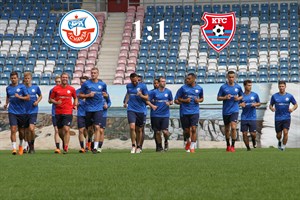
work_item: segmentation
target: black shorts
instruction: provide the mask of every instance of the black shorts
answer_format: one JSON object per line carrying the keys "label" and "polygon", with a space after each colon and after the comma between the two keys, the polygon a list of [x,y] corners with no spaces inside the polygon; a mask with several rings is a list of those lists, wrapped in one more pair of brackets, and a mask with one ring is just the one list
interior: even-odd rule
{"label": "black shorts", "polygon": [[89,127],[93,125],[97,125],[101,126],[101,123],[103,115],[103,111],[97,111],[93,112],[86,112],[86,126]]}
{"label": "black shorts", "polygon": [[37,115],[39,114],[36,113],[32,113],[34,114],[28,114],[28,116],[29,126],[31,124],[36,125],[37,119]]}
{"label": "black shorts", "polygon": [[241,132],[256,132],[256,120],[241,120]]}
{"label": "black shorts", "polygon": [[128,122],[129,124],[133,123],[137,126],[141,127],[144,126],[144,125],[146,121],[146,120],[145,116],[143,112],[141,113],[131,111],[127,111]]}
{"label": "black shorts", "polygon": [[8,113],[9,118],[9,122],[10,126],[17,126],[21,128],[28,128],[29,126],[28,115],[26,114],[16,114]]}
{"label": "black shorts", "polygon": [[100,127],[104,129],[106,128],[106,125],[107,117],[102,117],[101,124],[101,126]]}
{"label": "black shorts", "polygon": [[57,125],[55,115],[52,115],[52,123],[55,128]]}
{"label": "black shorts", "polygon": [[84,116],[77,116],[77,123],[78,129],[83,128],[87,127],[86,126],[86,117]]}
{"label": "black shorts", "polygon": [[237,124],[238,118],[239,113],[237,112],[235,113],[230,114],[232,115],[223,115],[223,120],[225,125],[227,125],[231,123],[232,122],[236,122]]}
{"label": "black shorts", "polygon": [[288,129],[289,131],[291,120],[289,119],[287,120],[285,120],[275,121],[275,127],[276,133],[283,131],[283,129]]}
{"label": "black shorts", "polygon": [[168,130],[169,124],[169,117],[151,117],[151,126],[154,131],[155,132],[164,130]]}
{"label": "black shorts", "polygon": [[180,120],[182,129],[185,129],[183,120],[184,120],[183,116],[180,116]]}
{"label": "black shorts", "polygon": [[199,120],[199,114],[193,114],[189,115],[183,115],[182,118],[182,127],[187,128],[189,128],[193,126],[198,126]]}
{"label": "black shorts", "polygon": [[59,129],[62,128],[64,127],[62,126],[71,126],[72,124],[73,115],[66,115],[62,114],[60,115],[55,115],[57,126]]}

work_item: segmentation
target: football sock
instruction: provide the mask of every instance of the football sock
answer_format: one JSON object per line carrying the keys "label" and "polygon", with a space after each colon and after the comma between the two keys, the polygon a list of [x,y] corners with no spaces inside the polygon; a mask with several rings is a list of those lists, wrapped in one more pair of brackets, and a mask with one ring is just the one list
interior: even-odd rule
{"label": "football sock", "polygon": [[84,142],[82,141],[80,141],[80,147],[83,148],[84,148]]}
{"label": "football sock", "polygon": [[103,142],[100,141],[98,145],[99,148],[102,148]]}
{"label": "football sock", "polygon": [[68,151],[68,145],[65,145],[64,147],[64,151]]}
{"label": "football sock", "polygon": [[57,149],[60,149],[60,143],[55,143]]}
{"label": "football sock", "polygon": [[226,139],[226,142],[227,146],[231,146],[230,145],[229,139]]}
{"label": "football sock", "polygon": [[94,142],[94,149],[97,149],[98,147],[99,142]]}
{"label": "football sock", "polygon": [[12,148],[15,149],[16,149],[16,142],[12,142]]}
{"label": "football sock", "polygon": [[235,141],[237,140],[233,139],[232,140],[232,145],[230,145],[234,147],[235,145]]}
{"label": "football sock", "polygon": [[23,142],[23,138],[21,141],[20,139],[19,146],[22,146]]}
{"label": "football sock", "polygon": [[27,143],[29,144],[29,148],[32,149],[32,142],[30,141]]}
{"label": "football sock", "polygon": [[91,149],[94,149],[94,142],[91,142]]}
{"label": "football sock", "polygon": [[280,148],[285,149],[286,147],[286,145],[282,145],[282,147]]}
{"label": "football sock", "polygon": [[24,149],[26,149],[27,151],[28,146],[28,142],[26,140],[25,142]]}
{"label": "football sock", "polygon": [[281,146],[281,141],[279,140],[278,142],[278,146]]}
{"label": "football sock", "polygon": [[137,145],[133,144],[132,143],[132,147],[135,147]]}
{"label": "football sock", "polygon": [[191,149],[195,149],[196,143],[197,142],[191,142],[190,150]]}
{"label": "football sock", "polygon": [[256,141],[253,137],[252,140],[253,146],[256,146]]}

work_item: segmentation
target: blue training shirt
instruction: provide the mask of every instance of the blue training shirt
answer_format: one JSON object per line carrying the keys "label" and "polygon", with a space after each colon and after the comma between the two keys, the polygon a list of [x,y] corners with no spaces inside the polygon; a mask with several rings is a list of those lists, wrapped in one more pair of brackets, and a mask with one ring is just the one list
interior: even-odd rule
{"label": "blue training shirt", "polygon": [[76,95],[78,99],[78,105],[79,103],[77,111],[77,116],[86,116],[86,103],[85,99],[81,98],[79,98],[79,94],[83,91],[80,90],[82,89],[80,88],[76,90]]}
{"label": "blue training shirt", "polygon": [[177,98],[181,98],[185,99],[189,98],[191,99],[190,103],[181,103],[182,107],[182,115],[188,115],[195,114],[199,114],[200,110],[199,109],[199,104],[195,102],[195,98],[203,98],[203,90],[201,86],[197,85],[196,85],[193,87],[187,85],[183,85],[177,92]]}
{"label": "blue training shirt", "polygon": [[140,91],[141,91],[143,95],[148,95],[148,90],[145,84],[143,83],[138,83],[137,86],[135,86],[131,83],[130,83],[126,85],[127,93],[129,96],[127,111],[131,111],[139,113],[143,113],[145,116],[146,104],[145,102],[141,97],[137,96],[137,92]]}
{"label": "blue training shirt", "polygon": [[287,93],[283,95],[282,95],[278,93],[274,93],[276,94],[272,95],[270,103],[272,106],[275,105],[275,110],[276,108],[275,115],[275,121],[289,120],[291,117],[289,110],[290,103],[292,103],[294,105],[298,103],[296,101],[292,94]]}
{"label": "blue training shirt", "polygon": [[108,107],[108,108],[107,109],[104,109],[103,107],[103,117],[107,117],[107,115],[108,109],[109,107],[110,109],[111,103],[111,101],[109,96],[109,94],[107,99],[105,99],[105,103],[106,103]]}
{"label": "blue training shirt", "polygon": [[[179,116],[182,117],[183,116],[182,111],[182,103],[180,103],[179,106]],[[178,92],[177,90],[174,100],[178,100]]]}
{"label": "blue training shirt", "polygon": [[36,100],[37,102],[38,96],[42,95],[41,94],[41,91],[39,87],[40,86],[34,85],[30,86],[32,87],[26,87],[29,95],[30,95],[30,99],[29,101],[25,101],[26,109],[26,113],[29,114],[34,114],[38,113],[38,106],[35,106],[33,105]]}
{"label": "blue training shirt", "polygon": [[105,101],[103,97],[102,92],[107,92],[107,85],[103,82],[99,80],[95,83],[91,80],[87,80],[82,84],[81,89],[84,94],[88,94],[92,92],[96,92],[95,93],[94,97],[90,98],[86,98],[86,111],[89,112],[94,112],[103,110],[104,101]]}
{"label": "blue training shirt", "polygon": [[6,91],[7,99],[8,97],[9,101],[8,112],[14,114],[18,115],[21,114],[26,114],[25,100],[21,100],[21,99],[15,97],[15,95],[16,93],[21,96],[27,96],[28,94],[27,88],[26,88],[24,84],[18,84],[17,86],[13,86],[11,85],[7,86]]}
{"label": "blue training shirt", "polygon": [[[51,112],[52,116],[55,116],[55,104],[52,103],[52,111]],[[49,98],[47,99],[51,99],[50,98],[53,88],[49,91]]]}
{"label": "blue training shirt", "polygon": [[[150,89],[152,90],[148,91],[149,98],[149,102],[153,97],[152,97],[154,93],[154,90],[157,90],[155,89]],[[150,109],[150,116],[152,116],[152,111],[153,111],[151,107]],[[146,106],[146,108],[147,108],[147,107]]]}
{"label": "blue training shirt", "polygon": [[254,92],[250,92],[249,94],[243,94],[243,100],[242,98],[241,102],[245,102],[246,106],[243,108],[242,109],[241,120],[256,120],[256,107],[251,106],[253,102],[254,103],[260,103],[260,100],[258,94]]}
{"label": "blue training shirt", "polygon": [[152,110],[151,108],[151,117],[170,117],[170,110],[168,105],[166,105],[166,102],[169,102],[173,100],[172,92],[169,89],[165,88],[164,91],[160,91],[159,89],[156,89],[152,91],[151,95],[148,96],[150,97],[149,99],[153,105],[157,106],[157,108],[156,110]]}
{"label": "blue training shirt", "polygon": [[229,84],[227,82],[220,87],[218,94],[218,98],[220,96],[225,96],[229,94],[231,94],[231,99],[224,100],[223,103],[223,115],[230,115],[234,113],[239,112],[239,101],[235,101],[234,98],[234,96],[242,96],[243,94],[242,88],[237,84],[235,82],[234,86],[227,85]]}

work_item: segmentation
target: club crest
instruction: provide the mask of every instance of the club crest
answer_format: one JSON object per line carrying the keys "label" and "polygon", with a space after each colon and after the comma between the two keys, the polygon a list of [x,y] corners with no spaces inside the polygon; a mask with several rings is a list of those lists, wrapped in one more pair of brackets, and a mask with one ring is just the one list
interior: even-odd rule
{"label": "club crest", "polygon": [[215,51],[219,52],[221,51],[228,46],[231,41],[232,40],[235,33],[236,27],[236,20],[235,13],[233,12],[224,14],[220,14],[210,13],[205,12],[202,17],[202,20],[204,20],[205,24],[201,26],[201,30],[202,34],[207,42]]}

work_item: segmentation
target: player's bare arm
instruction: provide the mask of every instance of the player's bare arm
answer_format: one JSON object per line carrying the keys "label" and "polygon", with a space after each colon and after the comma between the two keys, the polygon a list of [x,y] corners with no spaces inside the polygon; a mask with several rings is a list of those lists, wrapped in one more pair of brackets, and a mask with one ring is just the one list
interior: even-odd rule
{"label": "player's bare arm", "polygon": [[291,108],[289,110],[290,114],[291,113],[297,109],[298,108],[298,104],[296,104]]}
{"label": "player's bare arm", "polygon": [[124,100],[123,105],[124,108],[127,108],[127,104],[128,104],[129,97],[128,93],[127,93]]}
{"label": "player's bare arm", "polygon": [[35,106],[37,106],[42,99],[42,94],[40,94],[37,99],[33,104]]}
{"label": "player's bare arm", "polygon": [[184,99],[180,97],[178,98],[179,102],[184,103],[190,103],[191,102],[191,98]]}
{"label": "player's bare arm", "polygon": [[20,94],[15,93],[15,97],[17,97],[17,98],[22,100],[29,101],[30,99],[30,95],[22,96],[18,95]]}
{"label": "player's bare arm", "polygon": [[272,112],[275,112],[276,109],[272,106],[274,105],[272,105],[270,103],[269,108]]}

